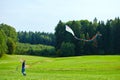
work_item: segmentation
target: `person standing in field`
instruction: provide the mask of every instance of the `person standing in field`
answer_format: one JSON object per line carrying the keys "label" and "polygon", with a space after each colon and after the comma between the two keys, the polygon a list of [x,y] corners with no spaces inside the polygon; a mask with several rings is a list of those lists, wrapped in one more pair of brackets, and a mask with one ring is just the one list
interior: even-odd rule
{"label": "person standing in field", "polygon": [[27,61],[23,60],[22,63],[22,67],[21,71],[24,77],[25,75],[26,77],[25,66],[25,62]]}

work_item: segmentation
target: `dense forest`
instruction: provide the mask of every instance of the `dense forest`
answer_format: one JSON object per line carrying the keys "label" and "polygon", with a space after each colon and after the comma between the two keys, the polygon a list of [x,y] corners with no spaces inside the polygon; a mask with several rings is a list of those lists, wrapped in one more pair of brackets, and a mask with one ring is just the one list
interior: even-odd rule
{"label": "dense forest", "polygon": [[[93,21],[84,20],[72,21],[65,22],[59,21],[55,28],[55,33],[36,32],[28,31],[30,32],[24,32],[22,31],[16,32],[15,28],[10,26],[11,25],[4,24],[0,24],[0,57],[4,54],[19,54],[44,56],[59,56],[61,57],[66,56],[70,56],[89,55],[106,55],[111,54],[113,55],[120,54],[120,46],[119,48],[120,42],[120,21],[119,16],[118,18],[107,20],[106,22],[102,21],[98,21],[96,17]],[[65,30],[65,25],[68,25],[74,32],[76,36],[82,39],[90,39],[98,32],[99,32],[103,35],[101,37],[97,38],[95,42],[86,42],[75,39],[71,34],[66,31]]]}
{"label": "dense forest", "polygon": [[[73,21],[69,21],[65,23],[61,21],[59,21],[59,24],[58,22],[56,29],[55,27],[56,44],[56,53],[60,55],[58,56],[69,56],[86,55],[104,55],[111,54],[115,55],[116,54],[120,54],[120,45],[119,47],[120,43],[120,21],[119,17],[112,20],[113,19],[109,20],[105,21],[107,22],[101,21],[97,21],[97,18],[94,19],[93,22],[86,20]],[[103,35],[97,39],[96,38],[96,42],[86,42],[78,40],[77,40],[69,33],[65,31],[65,25],[67,25],[71,27],[71,28],[74,32],[76,36],[82,39],[90,39],[98,32],[99,32]]]}

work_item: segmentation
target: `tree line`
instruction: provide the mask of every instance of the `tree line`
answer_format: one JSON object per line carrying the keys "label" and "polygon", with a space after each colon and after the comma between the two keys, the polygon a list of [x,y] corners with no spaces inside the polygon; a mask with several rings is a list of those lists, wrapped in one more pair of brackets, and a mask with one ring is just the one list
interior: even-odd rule
{"label": "tree line", "polygon": [[[55,50],[54,47],[51,47],[55,45],[55,39],[54,39],[55,37],[53,33],[37,32],[28,32],[24,31],[26,32],[20,31],[22,32],[16,32],[15,28],[12,27],[12,26],[5,24],[1,23],[3,24],[0,24],[0,57],[1,57],[5,54],[12,54],[27,55],[31,55],[46,56],[55,56],[52,54],[55,54]],[[42,45],[43,44],[45,45]],[[51,46],[48,46],[49,45]]]}
{"label": "tree line", "polygon": [[[58,54],[58,56],[69,56],[86,55],[102,55],[111,54],[115,55],[116,54],[120,54],[120,21],[119,17],[112,20],[112,19],[105,21],[107,22],[101,21],[97,21],[97,18],[95,18],[92,22],[87,20],[71,21],[65,22],[59,21],[59,22],[56,27],[55,29],[56,43],[56,47],[55,45],[56,50],[56,54]],[[71,28],[74,32],[76,36],[82,39],[90,39],[98,32],[99,32],[103,35],[97,39],[96,38],[96,42],[86,42],[78,40],[77,40],[69,33],[65,31],[65,25],[67,25],[71,27]]]}
{"label": "tree line", "polygon": [[[118,18],[107,20],[106,22],[102,21],[98,21],[96,17],[93,21],[83,20],[63,22],[60,20],[56,26],[55,29],[55,33],[36,32],[28,31],[30,32],[22,31],[16,32],[15,28],[12,27],[12,26],[5,24],[0,24],[0,57],[4,54],[21,54],[45,56],[59,56],[61,57],[66,56],[70,56],[89,55],[104,55],[111,54],[113,55],[120,54],[120,46],[119,48],[120,42],[120,21],[119,16]],[[95,42],[86,42],[75,39],[71,34],[66,31],[65,30],[65,25],[68,25],[74,32],[76,36],[82,39],[90,39],[98,32],[99,32],[103,35],[102,36],[97,38]],[[49,45],[50,46],[45,46],[45,45]],[[42,44],[44,45],[39,45]]]}
{"label": "tree line", "polygon": [[18,40],[20,43],[24,43],[37,44],[41,44],[48,45],[55,46],[55,37],[53,33],[37,32],[28,31],[30,32],[28,32],[24,31],[26,32],[20,31],[16,33],[18,34]]}

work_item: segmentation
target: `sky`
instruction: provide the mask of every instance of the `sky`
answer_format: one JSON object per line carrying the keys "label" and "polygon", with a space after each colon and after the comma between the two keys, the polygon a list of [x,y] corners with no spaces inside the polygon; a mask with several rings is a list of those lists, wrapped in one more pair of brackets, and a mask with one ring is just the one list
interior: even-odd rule
{"label": "sky", "polygon": [[108,19],[113,19],[116,17],[120,17],[120,0],[0,0],[0,23],[4,23],[14,27],[16,30],[17,31],[34,31],[47,32],[51,32],[53,33],[56,26],[60,20],[63,22],[67,22],[73,20],[84,20],[86,19],[90,21],[94,21],[92,20],[96,17],[100,22],[101,20],[105,21]]}

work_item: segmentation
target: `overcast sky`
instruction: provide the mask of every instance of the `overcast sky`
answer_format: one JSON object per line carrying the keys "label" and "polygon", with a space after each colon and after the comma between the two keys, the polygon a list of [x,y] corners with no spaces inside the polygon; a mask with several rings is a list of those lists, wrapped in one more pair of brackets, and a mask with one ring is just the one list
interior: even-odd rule
{"label": "overcast sky", "polygon": [[105,21],[108,19],[113,19],[116,17],[120,17],[120,0],[0,0],[0,23],[4,23],[12,26],[18,31],[35,31],[54,32],[54,29],[57,24],[58,24],[59,20],[61,20],[64,22],[66,22],[72,20],[77,20],[86,19],[92,21],[95,17],[99,20],[101,20]]}

